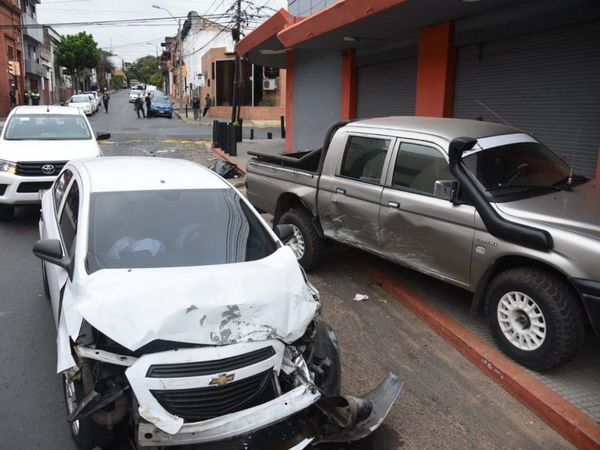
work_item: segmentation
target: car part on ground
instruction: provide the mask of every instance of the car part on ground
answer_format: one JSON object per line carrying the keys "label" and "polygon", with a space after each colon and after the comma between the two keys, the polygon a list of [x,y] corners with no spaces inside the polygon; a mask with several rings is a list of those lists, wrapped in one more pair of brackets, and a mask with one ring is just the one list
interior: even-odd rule
{"label": "car part on ground", "polygon": [[216,173],[226,179],[237,178],[243,176],[243,175],[235,165],[227,161],[217,159],[214,165],[211,169]]}

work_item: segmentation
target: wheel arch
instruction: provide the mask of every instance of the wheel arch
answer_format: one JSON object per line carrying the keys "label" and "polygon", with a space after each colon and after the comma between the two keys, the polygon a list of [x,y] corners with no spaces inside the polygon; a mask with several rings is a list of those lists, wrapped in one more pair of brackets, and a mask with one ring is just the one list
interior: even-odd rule
{"label": "wheel arch", "polygon": [[294,193],[286,192],[281,194],[277,200],[274,215],[273,223],[278,224],[281,217],[284,213],[290,210],[295,208],[302,209],[306,210],[313,219],[315,217],[310,207],[301,197]]}

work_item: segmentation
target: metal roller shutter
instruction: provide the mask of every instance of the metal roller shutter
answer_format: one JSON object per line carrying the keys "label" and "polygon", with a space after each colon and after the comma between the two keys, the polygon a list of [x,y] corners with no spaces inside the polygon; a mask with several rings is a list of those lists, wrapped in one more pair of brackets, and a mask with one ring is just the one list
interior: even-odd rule
{"label": "metal roller shutter", "polygon": [[415,110],[416,88],[417,56],[412,56],[406,58],[362,66],[358,66],[357,107],[358,118],[368,118],[395,115],[414,115]]}
{"label": "metal roller shutter", "polygon": [[588,23],[565,27],[554,28],[543,32],[521,35],[500,40],[465,46],[458,49],[454,110],[454,117],[475,119],[481,116],[487,121],[504,122],[533,134],[558,154],[567,158],[568,162],[580,173],[590,177],[594,175],[600,144],[600,22],[596,20]]}

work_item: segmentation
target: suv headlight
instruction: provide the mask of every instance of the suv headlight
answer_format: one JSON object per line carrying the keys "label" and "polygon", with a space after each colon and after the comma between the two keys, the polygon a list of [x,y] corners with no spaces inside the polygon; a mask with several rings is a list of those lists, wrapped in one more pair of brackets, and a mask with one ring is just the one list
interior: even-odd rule
{"label": "suv headlight", "polygon": [[10,173],[11,174],[15,174],[16,172],[16,163],[9,161],[4,160],[0,160],[0,172]]}

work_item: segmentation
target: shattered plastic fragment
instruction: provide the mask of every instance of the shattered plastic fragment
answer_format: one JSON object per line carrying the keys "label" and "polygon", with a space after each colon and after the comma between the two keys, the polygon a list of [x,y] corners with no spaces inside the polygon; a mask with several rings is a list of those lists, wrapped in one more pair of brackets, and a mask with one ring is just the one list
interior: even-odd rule
{"label": "shattered plastic fragment", "polygon": [[368,295],[362,294],[357,293],[354,297],[353,300],[356,301],[362,301],[367,300],[369,299]]}

